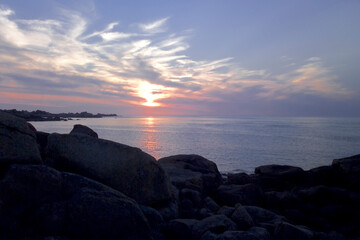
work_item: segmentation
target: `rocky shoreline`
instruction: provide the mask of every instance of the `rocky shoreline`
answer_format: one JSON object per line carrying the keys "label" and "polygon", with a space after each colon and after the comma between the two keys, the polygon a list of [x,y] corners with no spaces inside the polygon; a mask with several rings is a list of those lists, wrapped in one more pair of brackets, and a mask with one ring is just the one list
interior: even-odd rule
{"label": "rocky shoreline", "polygon": [[219,173],[216,164],[198,155],[179,155],[163,158],[156,161],[153,157],[139,149],[99,138],[95,132],[86,126],[78,125],[68,134],[47,133],[38,131],[25,120],[0,111],[0,239],[59,240],[82,239],[142,239],[165,240],[169,239],[212,240],[277,240],[300,239],[325,240],[360,239],[360,155],[334,160],[331,165],[316,168],[306,171],[298,167],[278,165],[258,166],[253,174],[240,173],[223,176]]}
{"label": "rocky shoreline", "polygon": [[23,110],[19,111],[15,109],[6,110],[4,109],[5,110],[0,110],[1,111],[24,119],[27,121],[65,121],[72,120],[78,118],[93,118],[114,117],[122,117],[115,114],[102,114],[100,113],[94,114],[86,112],[74,113],[57,113],[57,114],[44,111],[40,110],[32,111],[31,112]]}

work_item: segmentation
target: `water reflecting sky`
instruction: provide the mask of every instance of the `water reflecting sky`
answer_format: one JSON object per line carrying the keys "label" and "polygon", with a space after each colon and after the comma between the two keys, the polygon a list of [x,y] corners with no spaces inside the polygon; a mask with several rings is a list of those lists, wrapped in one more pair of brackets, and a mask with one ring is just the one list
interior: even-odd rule
{"label": "water reflecting sky", "polygon": [[69,133],[74,124],[83,124],[89,126],[98,133],[100,138],[111,140],[132,146],[138,147],[157,158],[178,154],[199,154],[215,162],[221,171],[243,171],[252,172],[256,166],[267,164],[287,164],[299,166],[307,169],[318,166],[331,164],[332,159],[344,157],[360,153],[360,119],[356,118],[242,118],[235,119],[227,118],[149,118],[119,118],[85,119],[63,122],[32,122],[38,130],[49,132]]}

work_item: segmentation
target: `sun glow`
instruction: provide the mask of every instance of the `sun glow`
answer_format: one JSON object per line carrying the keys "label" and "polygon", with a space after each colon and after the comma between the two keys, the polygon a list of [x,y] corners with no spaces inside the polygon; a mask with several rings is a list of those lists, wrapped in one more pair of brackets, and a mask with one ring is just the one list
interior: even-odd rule
{"label": "sun glow", "polygon": [[155,101],[157,100],[165,98],[168,94],[164,93],[165,87],[164,87],[160,85],[151,84],[147,82],[144,81],[139,84],[138,89],[138,96],[146,100],[142,103],[140,104],[144,106],[153,107],[162,106],[162,104]]}

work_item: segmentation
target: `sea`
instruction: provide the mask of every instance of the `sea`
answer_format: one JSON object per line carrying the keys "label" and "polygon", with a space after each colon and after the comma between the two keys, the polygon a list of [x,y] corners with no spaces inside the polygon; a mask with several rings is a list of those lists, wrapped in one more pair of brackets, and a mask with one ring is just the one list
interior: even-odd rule
{"label": "sea", "polygon": [[168,156],[180,154],[198,154],[216,163],[220,172],[224,173],[233,172],[240,172],[253,173],[256,166],[271,164],[277,164],[298,166],[305,170],[324,165],[330,165],[333,159],[348,157],[353,155],[360,154],[360,118],[295,118],[285,117],[279,118],[261,117],[227,118],[191,117],[108,117],[110,118],[79,119],[55,122],[31,122],[38,131],[68,133],[72,130],[74,124],[82,124],[88,126],[98,133],[99,137],[139,148],[158,159]]}

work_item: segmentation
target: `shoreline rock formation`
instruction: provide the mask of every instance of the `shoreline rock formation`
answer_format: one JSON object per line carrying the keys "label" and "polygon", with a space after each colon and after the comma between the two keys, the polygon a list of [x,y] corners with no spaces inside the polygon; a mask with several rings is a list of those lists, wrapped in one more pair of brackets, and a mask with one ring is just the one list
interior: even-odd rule
{"label": "shoreline rock formation", "polygon": [[10,114],[26,120],[27,121],[62,121],[73,120],[73,118],[93,118],[114,117],[122,117],[115,114],[102,114],[100,113],[94,114],[86,112],[76,113],[57,113],[57,114],[44,111],[40,110],[32,111],[30,112],[25,110],[19,111],[15,109],[6,110],[6,109],[0,110],[2,112],[8,113]]}
{"label": "shoreline rock formation", "polygon": [[61,134],[40,132],[28,125],[26,121],[6,113],[0,112],[0,239],[59,240],[88,239],[142,239],[165,240],[169,239],[212,240],[240,239],[245,240],[281,240],[290,239],[333,240],[360,239],[360,155],[334,160],[330,166],[324,166],[305,171],[298,167],[278,165],[258,166],[253,174],[237,173],[222,177],[217,168],[216,164],[198,155],[175,155],[158,160],[136,148],[98,138],[94,131],[85,126],[75,126],[71,134]]}

